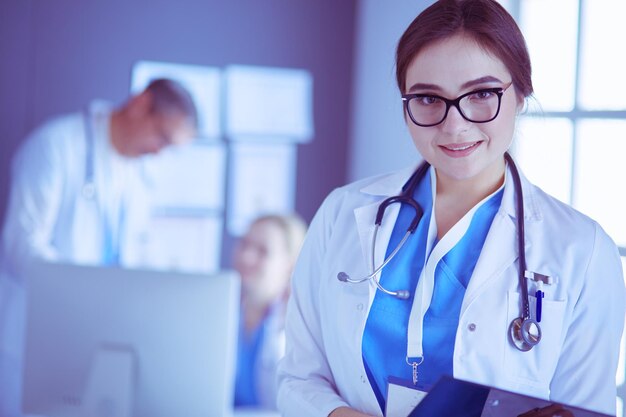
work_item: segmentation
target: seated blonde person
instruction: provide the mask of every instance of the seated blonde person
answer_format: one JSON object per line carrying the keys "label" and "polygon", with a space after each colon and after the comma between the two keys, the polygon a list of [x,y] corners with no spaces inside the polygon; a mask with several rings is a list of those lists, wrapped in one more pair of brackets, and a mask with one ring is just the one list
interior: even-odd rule
{"label": "seated blonde person", "polygon": [[287,216],[270,215],[257,218],[235,248],[233,263],[242,278],[241,316],[235,396],[235,406],[276,409],[276,385],[275,376],[277,364],[284,354],[285,345],[284,328],[284,317],[291,273],[306,232],[306,225],[302,219],[294,215]]}

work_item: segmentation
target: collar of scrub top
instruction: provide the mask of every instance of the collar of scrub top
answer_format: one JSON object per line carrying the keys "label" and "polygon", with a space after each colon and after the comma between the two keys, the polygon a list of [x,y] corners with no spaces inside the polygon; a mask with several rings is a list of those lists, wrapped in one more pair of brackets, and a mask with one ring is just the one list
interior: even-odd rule
{"label": "collar of scrub top", "polygon": [[476,205],[444,235],[442,239],[433,247],[437,233],[435,213],[436,201],[436,177],[433,171],[431,176],[432,202],[432,211],[427,235],[425,264],[420,275],[415,291],[407,329],[407,353],[406,360],[409,365],[413,367],[413,383],[417,383],[417,367],[424,361],[423,348],[423,323],[424,317],[431,304],[434,289],[436,268],[440,260],[458,243],[468,230],[475,213],[481,206],[503,188],[506,183],[506,177],[503,185]]}

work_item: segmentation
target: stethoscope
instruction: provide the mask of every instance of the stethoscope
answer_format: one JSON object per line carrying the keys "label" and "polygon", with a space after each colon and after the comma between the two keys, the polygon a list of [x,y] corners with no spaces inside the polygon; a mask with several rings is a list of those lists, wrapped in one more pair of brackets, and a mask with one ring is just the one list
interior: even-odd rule
{"label": "stethoscope", "polygon": [[82,195],[85,199],[90,200],[94,199],[96,192],[94,169],[94,129],[91,111],[87,110],[84,112],[85,124],[85,144],[86,148],[85,169],[85,176],[81,192]]}
{"label": "stethoscope", "polygon": [[[504,156],[511,170],[516,198],[517,226],[517,241],[519,257],[519,281],[521,292],[521,316],[515,319],[510,323],[508,331],[509,339],[514,346],[521,351],[529,351],[540,342],[542,335],[541,328],[537,320],[533,319],[530,314],[530,304],[527,278],[538,280],[545,280],[549,278],[543,275],[531,272],[526,270],[524,219],[523,194],[519,172],[511,156],[506,152]],[[407,204],[413,208],[415,212],[414,217],[401,241],[379,267],[375,268],[372,273],[360,279],[352,279],[346,272],[339,272],[337,276],[339,281],[351,283],[359,283],[372,280],[377,288],[384,293],[406,301],[410,296],[410,292],[406,290],[391,291],[383,287],[377,277],[379,273],[395,256],[400,250],[408,239],[415,231],[423,215],[423,210],[414,198],[414,191],[429,169],[430,165],[424,161],[412,176],[404,187],[400,195],[390,197],[386,199],[379,205],[375,221],[375,227],[372,240],[372,250],[371,257],[373,266],[375,262],[375,245],[377,233],[382,223],[384,213],[388,206],[394,203]]]}

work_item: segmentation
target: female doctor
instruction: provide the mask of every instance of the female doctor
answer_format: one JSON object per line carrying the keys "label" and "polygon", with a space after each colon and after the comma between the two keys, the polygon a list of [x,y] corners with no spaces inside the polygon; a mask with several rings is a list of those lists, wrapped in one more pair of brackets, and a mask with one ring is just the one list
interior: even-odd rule
{"label": "female doctor", "polygon": [[235,406],[261,408],[271,410],[276,409],[276,368],[285,351],[284,320],[290,278],[307,229],[305,222],[297,214],[285,215],[273,214],[256,218],[235,248],[233,256],[233,266],[241,278],[241,306],[237,369],[235,381]]}
{"label": "female doctor", "polygon": [[508,154],[517,118],[532,90],[530,61],[524,40],[512,17],[494,0],[440,0],[428,8],[411,23],[398,43],[396,67],[407,125],[415,145],[425,162],[409,169],[353,183],[332,192],[316,214],[295,269],[286,322],[287,342],[286,356],[279,366],[278,407],[285,416],[351,416],[378,415],[407,406],[396,398],[397,387],[407,385],[425,392],[443,375],[608,413],[615,413],[615,376],[625,308],[625,293],[620,259],[616,246],[597,223],[550,196],[526,180]]}

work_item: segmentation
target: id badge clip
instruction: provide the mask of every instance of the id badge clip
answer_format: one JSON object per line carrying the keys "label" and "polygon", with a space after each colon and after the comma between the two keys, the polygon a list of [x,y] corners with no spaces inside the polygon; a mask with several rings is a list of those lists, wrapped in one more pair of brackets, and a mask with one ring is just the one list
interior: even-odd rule
{"label": "id badge clip", "polygon": [[407,417],[422,400],[427,394],[430,387],[422,383],[413,384],[413,381],[390,376],[387,385],[387,397],[385,413],[385,417]]}

